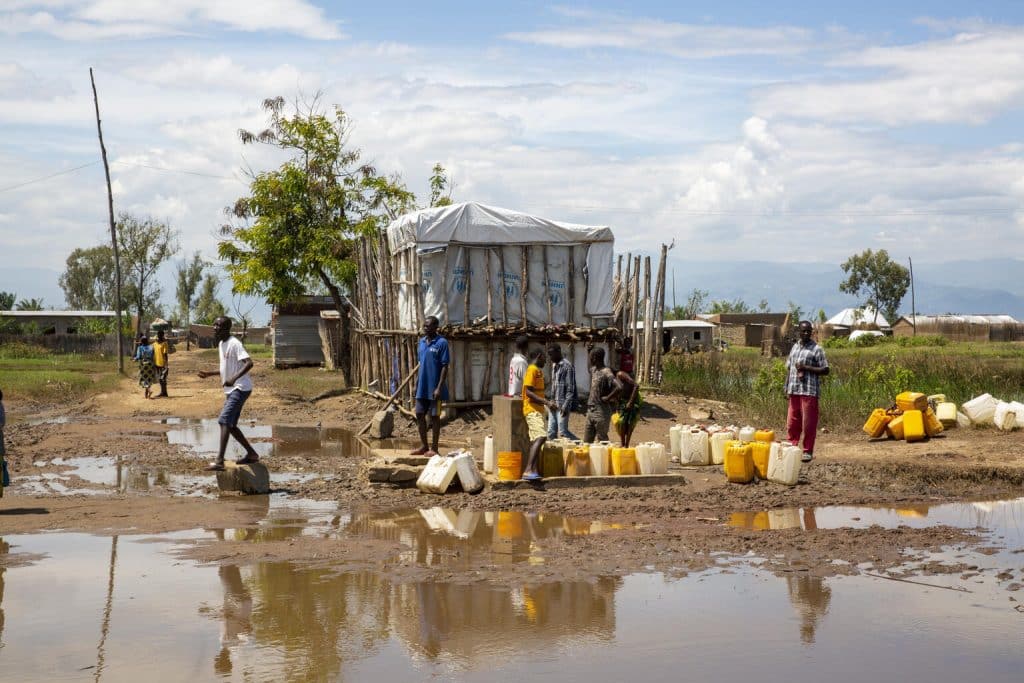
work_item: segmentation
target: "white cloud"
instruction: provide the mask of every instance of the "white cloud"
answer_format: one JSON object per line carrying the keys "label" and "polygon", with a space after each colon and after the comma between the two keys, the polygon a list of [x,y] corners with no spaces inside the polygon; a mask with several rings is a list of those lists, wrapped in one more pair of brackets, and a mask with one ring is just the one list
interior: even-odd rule
{"label": "white cloud", "polygon": [[[857,122],[880,123],[893,126],[919,122],[942,123],[959,122],[982,124],[1008,109],[1024,104],[1024,29],[988,26],[984,32],[962,33],[950,38],[897,47],[871,47],[832,62],[831,67],[845,70],[826,81],[804,84],[790,84],[766,88],[756,99],[756,111],[764,117],[789,116],[846,123]],[[850,70],[879,73],[883,75],[858,78],[850,74]]]}
{"label": "white cloud", "polygon": [[8,12],[0,15],[0,33],[11,35],[41,33],[68,40],[89,40],[177,35],[198,31],[209,27],[248,32],[272,31],[289,33],[315,40],[332,40],[345,37],[336,21],[327,19],[323,10],[303,0],[76,0],[62,2],[43,0],[36,2],[22,0],[7,8]]}
{"label": "white cloud", "polygon": [[570,25],[534,31],[511,32],[505,35],[508,40],[569,49],[607,48],[664,54],[680,58],[709,58],[742,55],[775,55],[800,53],[810,47],[813,33],[807,29],[791,26],[778,26],[762,28],[708,24],[686,24],[646,18],[632,18],[621,15],[564,9],[560,12],[570,20]]}

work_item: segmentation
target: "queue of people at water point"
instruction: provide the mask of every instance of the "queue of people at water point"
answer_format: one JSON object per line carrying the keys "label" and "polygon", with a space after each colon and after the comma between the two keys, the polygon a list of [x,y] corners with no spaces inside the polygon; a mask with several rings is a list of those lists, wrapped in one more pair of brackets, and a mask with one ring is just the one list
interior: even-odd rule
{"label": "queue of people at water point", "polygon": [[[556,343],[531,348],[530,339],[523,334],[514,340],[515,351],[508,366],[508,396],[520,397],[530,445],[523,469],[523,480],[539,480],[538,464],[541,451],[547,441],[555,439],[579,440],[569,427],[569,418],[578,405],[576,372],[572,362],[563,356],[562,348]],[[606,349],[589,344],[588,365],[590,376],[590,389],[586,405],[583,443],[608,442],[613,427],[622,448],[628,448],[634,429],[639,421],[642,402],[638,381],[633,376],[632,338],[626,337],[616,350],[619,363],[618,369],[607,367]],[[799,324],[799,337],[786,360],[787,374],[784,389],[788,402],[786,437],[789,445],[802,447],[802,461],[812,461],[819,414],[818,406],[822,377],[829,374],[829,366],[823,350],[813,339],[813,326],[808,320]],[[431,315],[426,319],[418,350],[419,372],[416,395],[416,414],[421,444],[414,454],[434,455],[438,452],[442,403],[448,399],[447,379],[450,354],[447,340],[438,333],[439,320]],[[550,388],[545,382],[545,366],[550,378]]]}

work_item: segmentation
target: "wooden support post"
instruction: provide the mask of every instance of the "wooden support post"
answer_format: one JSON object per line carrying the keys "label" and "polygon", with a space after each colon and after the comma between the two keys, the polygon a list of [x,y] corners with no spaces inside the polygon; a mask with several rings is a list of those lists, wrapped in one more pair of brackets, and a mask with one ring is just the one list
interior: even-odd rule
{"label": "wooden support post", "polygon": [[578,321],[575,312],[575,246],[572,244],[569,248],[568,275],[568,280],[566,284],[566,323],[572,323]]}
{"label": "wooden support post", "polygon": [[553,321],[549,275],[548,260],[548,248],[546,244],[542,246],[544,285],[544,295],[546,300],[547,310],[547,321],[550,325]]}
{"label": "wooden support post", "polygon": [[644,327],[644,358],[643,362],[644,382],[650,382],[650,371],[651,357],[653,349],[652,344],[653,334],[653,302],[651,294],[651,261],[650,256],[645,256],[644,289],[644,314],[645,318]]}
{"label": "wooden support post", "polygon": [[492,303],[493,284],[491,278],[491,268],[490,264],[491,258],[491,248],[484,248],[485,262],[485,277],[487,289],[486,290],[486,323],[489,328],[492,324],[493,320]]}
{"label": "wooden support post", "polygon": [[502,324],[508,326],[508,317],[507,290],[505,280],[504,246],[499,244],[498,249],[500,274],[499,275],[499,291],[501,296],[502,312]]}
{"label": "wooden support post", "polygon": [[465,281],[464,300],[463,325],[466,329],[472,326],[470,302],[471,296],[471,281],[472,283],[471,258],[472,250],[468,247],[463,247],[462,249],[465,256],[464,277]]}
{"label": "wooden support post", "polygon": [[[386,410],[396,399],[403,390],[409,385],[411,380],[416,374],[419,368],[418,362],[415,367],[406,376],[402,382],[391,395],[380,410]],[[357,434],[357,436],[364,434],[372,425],[372,418]]]}
{"label": "wooden support post", "polygon": [[528,245],[521,248],[521,280],[520,295],[521,325],[524,329],[528,328],[527,305],[527,296],[529,285],[529,262],[530,248]]}

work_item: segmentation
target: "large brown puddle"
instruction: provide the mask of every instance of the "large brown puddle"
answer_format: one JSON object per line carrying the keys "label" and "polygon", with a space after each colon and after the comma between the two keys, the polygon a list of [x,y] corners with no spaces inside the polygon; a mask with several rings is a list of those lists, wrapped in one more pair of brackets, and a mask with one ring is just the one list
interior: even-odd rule
{"label": "large brown puddle", "polygon": [[[367,457],[370,453],[370,443],[365,439],[356,436],[352,431],[339,428],[266,425],[251,423],[240,423],[241,429],[261,456],[316,455],[322,456]],[[161,422],[171,427],[167,433],[168,442],[189,447],[192,451],[205,457],[217,451],[219,443],[220,427],[215,419],[200,419],[167,418]],[[388,449],[395,448],[416,447],[406,440],[394,438],[374,441],[374,447]],[[231,439],[228,448],[227,456],[239,456],[244,454],[243,449]]]}
{"label": "large brown puddle", "polygon": [[[545,561],[536,541],[550,536],[601,533],[606,527],[599,522],[517,512],[461,512],[440,508],[383,513],[338,511],[332,504],[268,499],[266,519],[256,528],[108,537],[62,533],[10,536],[0,540],[0,554],[32,561],[0,570],[0,670],[4,681],[266,680],[271,681],[526,680],[540,677],[584,681],[654,680],[791,681],[1019,681],[1024,655],[1021,614],[998,571],[1022,572],[1024,555],[1011,537],[1016,513],[979,519],[990,534],[1007,538],[1010,546],[992,554],[970,553],[979,570],[970,579],[949,575],[923,577],[930,587],[857,575],[823,579],[801,574],[778,577],[736,558],[724,567],[673,581],[653,573],[497,587],[480,582],[395,581],[374,570],[341,572],[283,562],[217,567],[179,559],[180,549],[201,540],[282,540],[305,534],[344,534],[401,541],[403,562],[450,566],[454,573],[469,557],[510,564]],[[834,511],[815,511],[818,524]]]}

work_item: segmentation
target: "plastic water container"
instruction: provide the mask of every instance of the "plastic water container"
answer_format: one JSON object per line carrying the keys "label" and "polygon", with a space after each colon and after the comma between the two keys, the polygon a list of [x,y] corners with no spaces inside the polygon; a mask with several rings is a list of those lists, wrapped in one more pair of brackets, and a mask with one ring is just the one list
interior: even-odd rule
{"label": "plastic water container", "polygon": [[750,444],[753,463],[756,476],[761,479],[767,479],[767,473],[771,448],[774,442],[760,441],[756,441]]}
{"label": "plastic water container", "polygon": [[1017,423],[1018,415],[1012,403],[999,401],[996,406],[993,417],[993,422],[997,429],[1004,431],[1011,431],[1017,428]]}
{"label": "plastic water container", "polygon": [[928,437],[934,437],[945,429],[930,406],[924,413],[924,419],[925,431]]}
{"label": "plastic water container", "polygon": [[1024,403],[1013,401],[1011,405],[1012,410],[1016,413],[1016,428],[1024,428]]}
{"label": "plastic water container", "polygon": [[923,412],[928,406],[927,396],[923,393],[906,391],[899,394],[895,397],[896,403],[898,409],[905,412],[909,410],[918,410]]}
{"label": "plastic water container", "polygon": [[903,412],[903,425],[904,439],[908,442],[914,442],[923,440],[926,436],[924,417],[924,413],[920,410],[913,409]]}
{"label": "plastic water container", "polygon": [[497,463],[498,477],[500,481],[513,481],[521,479],[522,473],[522,455],[520,451],[502,451],[497,454]]}
{"label": "plastic water container", "polygon": [[779,444],[780,448],[771,450],[768,471],[768,480],[777,483],[793,487],[798,482],[801,465],[802,450],[796,446]]}
{"label": "plastic water container", "polygon": [[761,429],[756,431],[754,437],[754,441],[761,442],[773,442],[775,439],[775,434],[774,430],[765,429]]}
{"label": "plastic water container", "polygon": [[681,434],[681,449],[679,457],[681,464],[692,465],[707,465],[711,463],[711,455],[709,435],[706,431],[698,428],[692,428]]}
{"label": "plastic water container", "polygon": [[681,443],[682,435],[684,432],[684,426],[677,424],[671,427],[669,431],[669,441],[671,456],[677,458],[681,459],[682,447]]}
{"label": "plastic water container", "polygon": [[966,414],[973,424],[979,425],[992,424],[997,403],[997,400],[987,393],[984,393],[968,401],[961,406],[963,412]]}
{"label": "plastic water container", "polygon": [[735,483],[749,483],[753,480],[755,472],[752,456],[752,446],[748,443],[734,444],[727,449],[725,455],[724,468],[728,481]]}
{"label": "plastic water container", "polygon": [[589,446],[589,451],[591,474],[597,476],[606,476],[610,474],[611,467],[610,456],[610,445],[606,441],[601,443],[593,444]]}
{"label": "plastic water container", "polygon": [[590,460],[589,447],[583,446],[572,447],[571,452],[567,453],[565,463],[566,476],[573,477],[578,477],[589,476],[591,472],[591,465]]}
{"label": "plastic water container", "polygon": [[637,474],[637,467],[636,452],[634,448],[613,448],[611,455],[612,472],[614,476],[634,475]]}
{"label": "plastic water container", "polygon": [[456,462],[457,473],[462,487],[465,492],[473,494],[478,493],[483,490],[485,483],[474,458],[471,452],[467,451],[462,451],[452,459]]}
{"label": "plastic water container", "polygon": [[485,437],[484,444],[483,469],[485,473],[494,473],[496,469],[496,457],[494,447],[493,436],[489,435]]}
{"label": "plastic water container", "polygon": [[754,438],[757,431],[754,427],[750,426],[745,426],[740,429],[738,435],[738,439],[743,442],[748,443],[754,441]]}
{"label": "plastic water container", "polygon": [[956,413],[956,425],[958,428],[965,429],[971,427],[971,421],[969,417],[962,412],[958,411]]}
{"label": "plastic water container", "polygon": [[563,440],[549,440],[542,445],[538,466],[539,474],[545,478],[565,475],[563,451],[566,444]]}
{"label": "plastic water container", "polygon": [[873,410],[863,427],[863,431],[871,438],[879,438],[885,433],[886,427],[892,418],[885,409],[878,408]]}
{"label": "plastic water container", "polygon": [[904,417],[902,414],[892,418],[886,426],[886,432],[889,438],[897,440],[904,440]]}
{"label": "plastic water container", "polygon": [[636,447],[636,456],[639,473],[644,475],[663,474],[667,474],[667,468],[668,460],[664,445],[656,442],[645,442]]}
{"label": "plastic water container", "polygon": [[957,419],[956,421],[957,411],[956,404],[951,402],[937,402],[935,411],[937,419],[947,428],[957,426]]}
{"label": "plastic water container", "polygon": [[710,435],[710,446],[711,460],[712,464],[719,465],[724,463],[725,453],[725,444],[735,439],[735,434],[731,431],[720,431]]}
{"label": "plastic water container", "polygon": [[426,493],[444,494],[457,473],[457,465],[454,458],[445,455],[437,454],[429,459],[427,464],[417,480],[417,488]]}

